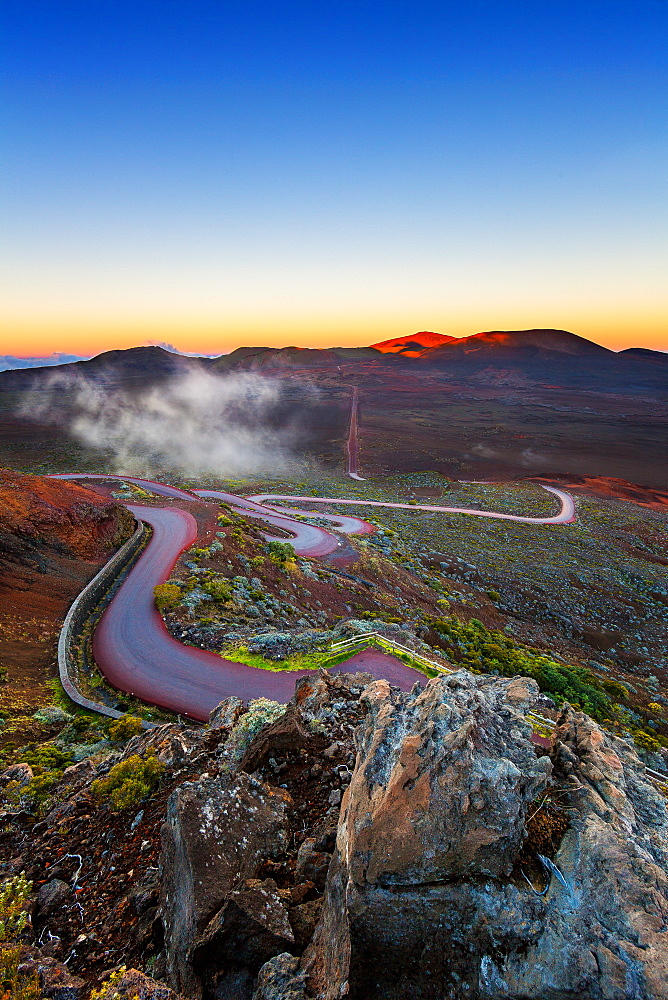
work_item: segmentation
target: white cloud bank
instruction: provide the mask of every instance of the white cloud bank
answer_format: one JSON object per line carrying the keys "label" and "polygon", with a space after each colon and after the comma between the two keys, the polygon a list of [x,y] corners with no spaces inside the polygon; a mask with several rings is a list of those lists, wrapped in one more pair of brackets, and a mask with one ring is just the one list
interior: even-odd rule
{"label": "white cloud bank", "polygon": [[275,471],[284,468],[299,436],[299,418],[281,405],[282,387],[281,382],[248,373],[220,376],[199,372],[193,372],[138,393],[110,387],[82,376],[65,373],[54,374],[46,388],[29,394],[20,411],[24,418],[66,426],[71,435],[86,446],[106,452],[115,473],[154,473],[169,469],[191,476],[206,473],[224,476]]}

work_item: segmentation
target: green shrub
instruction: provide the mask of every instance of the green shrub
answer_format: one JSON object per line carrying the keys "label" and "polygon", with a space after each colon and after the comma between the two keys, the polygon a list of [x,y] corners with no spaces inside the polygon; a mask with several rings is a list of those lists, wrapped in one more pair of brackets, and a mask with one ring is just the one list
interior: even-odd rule
{"label": "green shrub", "polygon": [[476,618],[465,624],[453,618],[431,619],[431,624],[443,640],[445,651],[451,661],[475,672],[496,673],[505,676],[526,675],[535,679],[541,691],[552,697],[558,702],[566,700],[599,721],[608,720],[615,710],[611,699],[591,672],[584,667],[563,664],[515,642],[502,632],[489,630]]}
{"label": "green shrub", "polygon": [[160,611],[172,610],[180,603],[181,595],[181,590],[176,584],[164,583],[155,586],[153,591],[156,605]]}
{"label": "green shrub", "polygon": [[634,742],[639,747],[650,752],[656,752],[661,750],[662,744],[656,737],[651,735],[640,729],[634,729],[632,732]]}
{"label": "green shrub", "polygon": [[119,718],[109,723],[107,727],[107,731],[109,738],[113,741],[121,741],[128,740],[141,732],[143,728],[141,719],[130,714],[126,713]]}
{"label": "green shrub", "polygon": [[32,769],[35,775],[47,772],[54,772],[61,773],[72,761],[72,754],[61,750],[51,743],[32,746],[22,749],[16,759],[16,763],[27,763]]}
{"label": "green shrub", "polygon": [[616,700],[621,700],[629,698],[629,689],[622,683],[614,679],[610,679],[606,678],[601,681],[602,688],[612,697]]}
{"label": "green shrub", "polygon": [[285,562],[294,560],[296,555],[294,547],[290,543],[286,543],[275,540],[269,543],[268,549],[270,557],[274,561]]}
{"label": "green shrub", "polygon": [[119,811],[136,806],[155,789],[166,766],[153,755],[141,756],[133,755],[113,766],[106,777],[92,782],[91,789],[93,796],[99,800],[108,800],[113,811]]}
{"label": "green shrub", "polygon": [[202,586],[203,590],[217,601],[226,602],[232,599],[232,591],[228,582],[224,580],[214,579],[205,581]]}

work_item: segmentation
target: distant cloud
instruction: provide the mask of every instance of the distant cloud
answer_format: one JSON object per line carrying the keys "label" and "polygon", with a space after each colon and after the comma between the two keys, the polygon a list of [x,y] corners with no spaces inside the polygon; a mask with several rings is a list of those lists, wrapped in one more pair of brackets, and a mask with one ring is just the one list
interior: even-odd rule
{"label": "distant cloud", "polygon": [[220,357],[224,352],[220,352],[205,354],[198,352],[185,352],[178,349],[175,345],[162,341],[148,340],[141,346],[154,346],[159,347],[171,353],[183,356],[192,357],[204,357],[211,358]]}
{"label": "distant cloud", "polygon": [[54,353],[48,356],[40,357],[21,357],[5,355],[5,356],[0,355],[0,371],[24,369],[51,366],[65,364],[85,360],[90,356],[83,357],[54,352]]}
{"label": "distant cloud", "polygon": [[167,468],[188,475],[215,474],[222,476],[284,470],[305,435],[300,413],[292,405],[285,407],[283,382],[248,373],[220,376],[195,372],[141,393],[113,388],[74,372],[54,372],[38,393],[28,393],[17,411],[22,417],[68,427],[70,434],[88,447],[106,452],[114,472],[129,474],[159,474]]}

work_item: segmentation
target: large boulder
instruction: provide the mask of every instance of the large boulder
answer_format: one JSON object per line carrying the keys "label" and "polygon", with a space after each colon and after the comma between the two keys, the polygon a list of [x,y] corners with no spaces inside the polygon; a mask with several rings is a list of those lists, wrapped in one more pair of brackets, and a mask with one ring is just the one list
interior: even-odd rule
{"label": "large boulder", "polygon": [[163,877],[161,895],[161,911],[165,932],[165,949],[170,980],[175,990],[189,996],[201,996],[201,981],[193,970],[191,950],[194,943],[231,893],[247,879],[254,877],[264,860],[281,856],[288,844],[287,793],[260,782],[244,772],[213,778],[204,775],[198,782],[187,782],[174,791],[168,801],[166,821],[162,829],[163,855]]}
{"label": "large boulder", "polygon": [[[531,728],[515,709],[522,700],[515,681],[486,678],[476,679],[464,671],[432,681],[415,697],[392,689],[385,680],[376,681],[367,688],[362,699],[369,712],[361,734],[357,765],[342,805],[338,844],[339,854],[346,859],[350,878],[358,885],[422,885],[460,877],[509,875],[524,837],[527,806],[545,786],[551,768],[547,758],[537,758],[530,741]],[[532,701],[538,686],[527,680],[524,687],[526,701]]]}
{"label": "large boulder", "polygon": [[[606,734],[589,718],[567,707],[560,719],[554,742],[550,792],[567,808],[571,825],[543,862],[533,847],[522,848],[528,821],[541,806],[534,801],[548,779],[550,761],[536,758],[522,713],[535,695],[533,683],[524,679],[480,678],[461,672],[429,683],[421,693],[406,696],[376,681],[362,695],[369,713],[359,735],[359,753],[354,776],[343,802],[336,850],[328,874],[320,922],[297,970],[286,966],[285,993],[329,1000],[348,995],[351,1000],[388,1000],[409,995],[425,1000],[477,998],[486,1000],[665,1000],[668,977],[668,824],[665,800],[644,777],[644,768],[629,744]],[[272,965],[268,965],[258,981],[272,983]]]}

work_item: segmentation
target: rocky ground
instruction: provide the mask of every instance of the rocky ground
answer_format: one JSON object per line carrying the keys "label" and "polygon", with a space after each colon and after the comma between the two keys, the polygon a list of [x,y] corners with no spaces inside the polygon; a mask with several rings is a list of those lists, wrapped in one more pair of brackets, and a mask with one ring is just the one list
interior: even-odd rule
{"label": "rocky ground", "polygon": [[562,711],[549,754],[534,747],[524,714],[536,701],[538,686],[527,678],[478,677],[463,670],[403,693],[365,675],[318,675],[300,680],[289,705],[228,699],[213,714],[208,728],[169,724],[126,738],[118,730],[112,751],[67,768],[36,809],[29,765],[16,765],[0,777],[15,803],[5,808],[0,835],[4,877],[24,872],[34,882],[20,968],[39,977],[42,997],[84,999],[95,983],[122,966],[138,970],[116,975],[116,994],[174,1000],[175,996],[222,1000],[333,1000],[337,998],[469,998],[660,1000],[668,973],[668,817],[665,798],[649,781],[631,743],[605,734],[590,718],[567,707]]}

